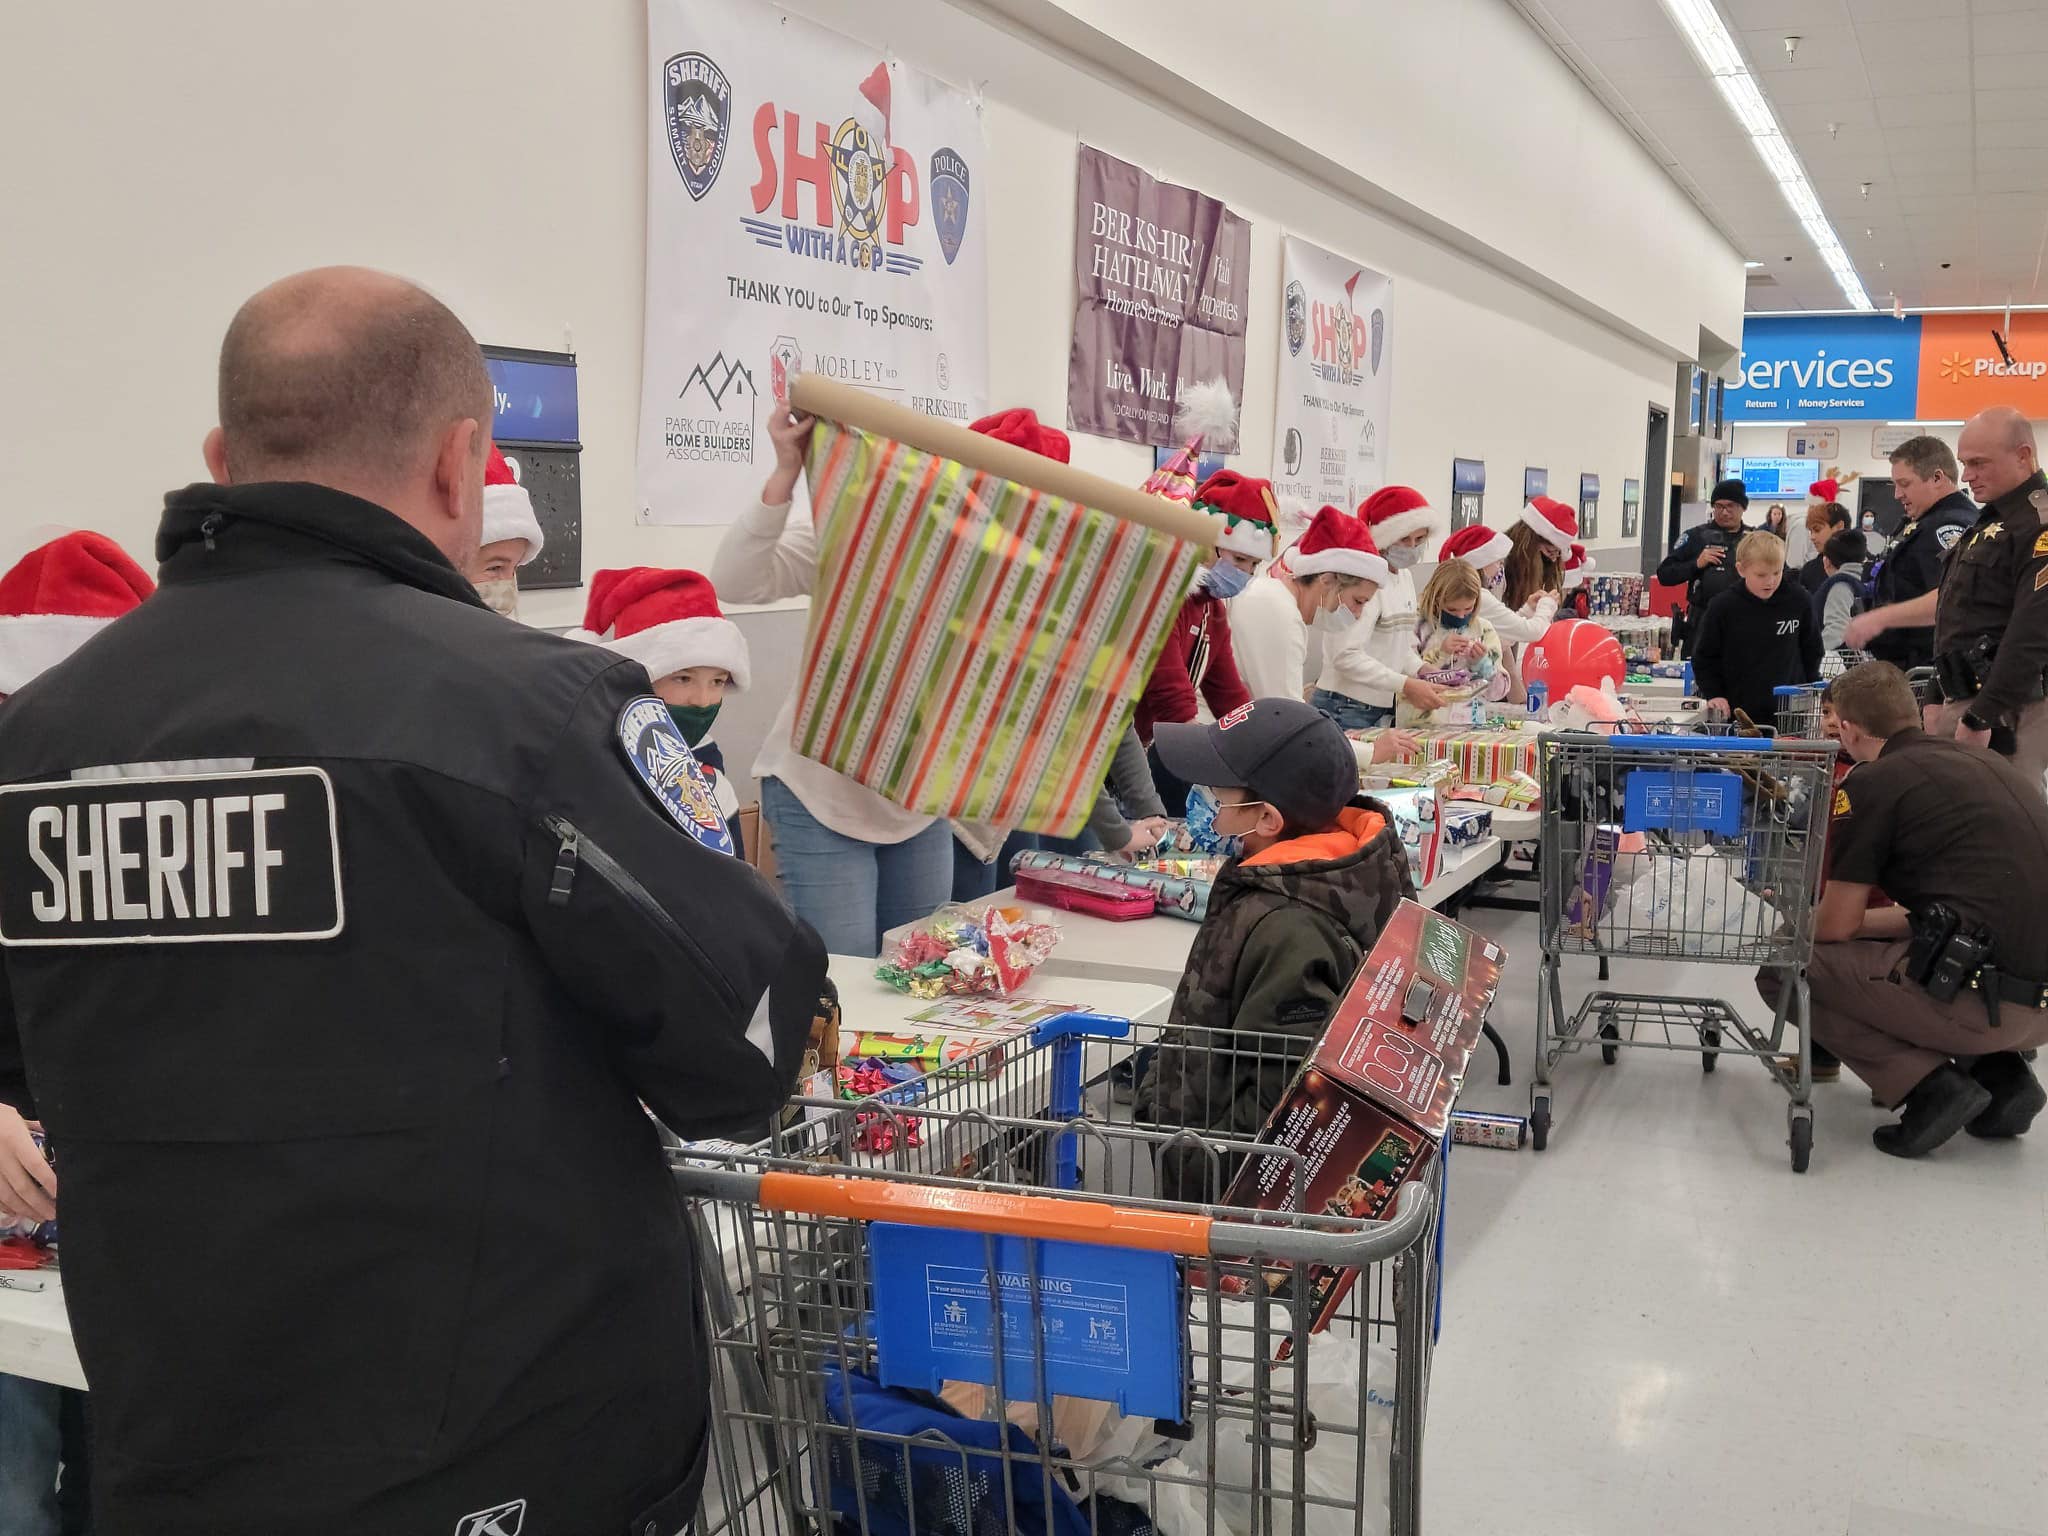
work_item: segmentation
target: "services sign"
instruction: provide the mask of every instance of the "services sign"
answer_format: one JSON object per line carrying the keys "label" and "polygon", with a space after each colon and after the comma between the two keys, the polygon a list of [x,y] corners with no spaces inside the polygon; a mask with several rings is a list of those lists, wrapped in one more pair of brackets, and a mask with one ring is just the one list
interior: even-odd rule
{"label": "services sign", "polygon": [[808,371],[860,386],[916,410],[965,422],[985,413],[988,397],[986,143],[976,100],[863,44],[751,0],[649,0],[648,248],[638,473],[639,521],[660,524],[727,524],[752,503],[774,454],[766,423],[791,371]]}
{"label": "services sign", "polygon": [[1750,316],[1745,320],[1739,379],[1728,387],[1728,419],[1737,423],[1750,420],[1911,418],[1918,412],[1922,321],[1917,315],[1901,320],[1885,316]]}
{"label": "services sign", "polygon": [[1281,506],[1306,516],[1326,504],[1350,511],[1385,481],[1391,408],[1390,278],[1291,235],[1283,241],[1283,322],[1277,371],[1273,479]]}

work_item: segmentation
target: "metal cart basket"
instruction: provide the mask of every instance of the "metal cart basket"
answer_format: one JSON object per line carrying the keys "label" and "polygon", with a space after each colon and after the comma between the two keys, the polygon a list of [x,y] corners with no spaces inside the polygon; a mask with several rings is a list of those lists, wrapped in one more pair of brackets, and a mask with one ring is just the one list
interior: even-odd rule
{"label": "metal cart basket", "polygon": [[[799,1101],[807,1118],[758,1147],[686,1146],[672,1156],[696,1235],[713,1366],[713,1431],[698,1536],[811,1532],[1103,1536],[1331,1536],[1418,1530],[1421,1440],[1435,1294],[1434,1214],[1440,1163],[1399,1188],[1389,1220],[1373,1221],[1174,1204],[1152,1193],[1161,1156],[1183,1150],[1227,1168],[1254,1150],[1249,1136],[1220,1136],[1144,1117],[1143,1072],[1163,1040],[1159,1029],[1075,1015],[871,1102]],[[1306,1296],[1332,1268],[1358,1275],[1327,1329],[1313,1333]],[[861,1115],[895,1120],[903,1134],[860,1142]],[[1297,1192],[1305,1177],[1292,1154],[1258,1148],[1288,1161]],[[1168,1050],[1206,1049],[1176,1033]]]}
{"label": "metal cart basket", "polygon": [[[1788,1140],[1793,1170],[1806,1171],[1812,1144],[1809,997],[1805,978],[1829,812],[1834,743],[1810,740],[1560,733],[1543,737],[1538,750],[1544,801],[1538,1043],[1530,1122],[1534,1147],[1544,1150],[1552,1126],[1553,1069],[1562,1058],[1594,1042],[1610,1066],[1622,1047],[1698,1051],[1703,1071],[1712,1072],[1723,1054],[1757,1058],[1789,1095]],[[1724,999],[1596,990],[1566,1012],[1560,962],[1567,955],[1600,957],[1633,958],[1733,965],[1777,974],[1779,998],[1769,1029],[1754,1028]],[[1785,1043],[1787,1024],[1798,1028],[1796,1052]]]}

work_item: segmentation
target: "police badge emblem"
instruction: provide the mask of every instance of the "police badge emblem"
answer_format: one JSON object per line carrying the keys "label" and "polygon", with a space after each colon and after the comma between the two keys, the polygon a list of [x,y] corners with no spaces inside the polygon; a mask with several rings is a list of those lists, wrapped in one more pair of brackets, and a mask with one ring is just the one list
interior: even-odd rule
{"label": "police badge emblem", "polygon": [[688,833],[707,848],[730,855],[735,852],[730,832],[715,799],[710,774],[698,761],[675,724],[667,705],[657,697],[645,696],[629,702],[618,719],[616,736],[628,761],[665,811]]}
{"label": "police badge emblem", "polygon": [[1382,359],[1385,328],[1385,318],[1383,310],[1375,309],[1370,316],[1370,370],[1375,377],[1379,371]]}
{"label": "police badge emblem", "polygon": [[671,57],[663,67],[667,133],[673,160],[691,198],[700,201],[708,194],[719,175],[725,155],[731,109],[730,84],[720,68],[704,54],[692,52]]}
{"label": "police badge emblem", "polygon": [[1306,342],[1308,325],[1306,292],[1302,282],[1295,280],[1288,283],[1285,291],[1284,312],[1285,335],[1290,356],[1298,356]]}
{"label": "police badge emblem", "polygon": [[933,153],[930,164],[929,194],[934,209],[937,232],[942,252],[948,265],[953,264],[962,245],[969,211],[970,191],[969,169],[962,157],[950,148],[940,148]]}

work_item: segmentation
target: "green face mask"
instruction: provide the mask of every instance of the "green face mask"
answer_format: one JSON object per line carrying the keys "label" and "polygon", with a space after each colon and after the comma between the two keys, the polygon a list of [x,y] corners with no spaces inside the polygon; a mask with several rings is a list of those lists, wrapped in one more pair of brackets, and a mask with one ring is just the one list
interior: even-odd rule
{"label": "green face mask", "polygon": [[668,712],[689,746],[696,747],[708,733],[721,707],[717,702],[709,705],[671,705]]}

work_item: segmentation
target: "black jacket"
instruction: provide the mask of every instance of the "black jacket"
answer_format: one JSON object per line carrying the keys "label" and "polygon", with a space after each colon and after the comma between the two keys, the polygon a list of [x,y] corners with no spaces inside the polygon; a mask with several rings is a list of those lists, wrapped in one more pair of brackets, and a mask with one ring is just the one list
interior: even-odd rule
{"label": "black jacket", "polygon": [[[1735,549],[1744,535],[1752,530],[1742,526],[1730,532],[1709,521],[1688,530],[1657,569],[1657,580],[1666,585],[1684,585],[1687,590],[1687,615],[1690,630],[1695,639],[1706,608],[1719,594],[1740,583],[1735,570]],[[1703,568],[1698,565],[1699,555],[1709,547],[1722,547],[1726,552],[1721,563]]]}
{"label": "black jacket", "polygon": [[1983,506],[1969,535],[1958,542],[1945,566],[1937,615],[1935,647],[1937,655],[1965,654],[1982,644],[1994,652],[1970,711],[1994,725],[2013,725],[2021,708],[2040,699],[2048,672],[2048,477],[2038,470],[2026,482]]}
{"label": "black jacket", "polygon": [[[1875,606],[1902,603],[1939,588],[1946,557],[1977,519],[1977,507],[1960,489],[1944,497],[1917,519],[1907,521],[1875,564],[1871,579]],[[1934,629],[1930,627],[1888,630],[1876,637],[1869,648],[1871,654],[1906,669],[1931,664],[1934,653]]]}
{"label": "black jacket", "polygon": [[[689,837],[630,768],[614,728],[649,680],[638,664],[498,618],[424,537],[373,504],[311,485],[197,486],[169,497],[158,541],[162,590],[0,708],[0,783],[45,787],[0,792],[0,936],[5,940],[0,1076],[32,1091],[60,1166],[66,1296],[94,1407],[100,1536],[481,1532],[474,1514],[525,1502],[491,1528],[545,1534],[677,1528],[692,1510],[702,1469],[708,1366],[684,1213],[645,1103],[685,1137],[756,1134],[792,1083],[824,972],[821,946],[753,870]],[[130,765],[112,782],[70,779],[95,765]]]}
{"label": "black jacket", "polygon": [[1817,681],[1823,654],[1811,596],[1788,573],[1768,600],[1759,600],[1741,584],[1711,603],[1698,630],[1693,656],[1696,690],[1701,698],[1724,698],[1760,726],[1776,723],[1775,688]]}

